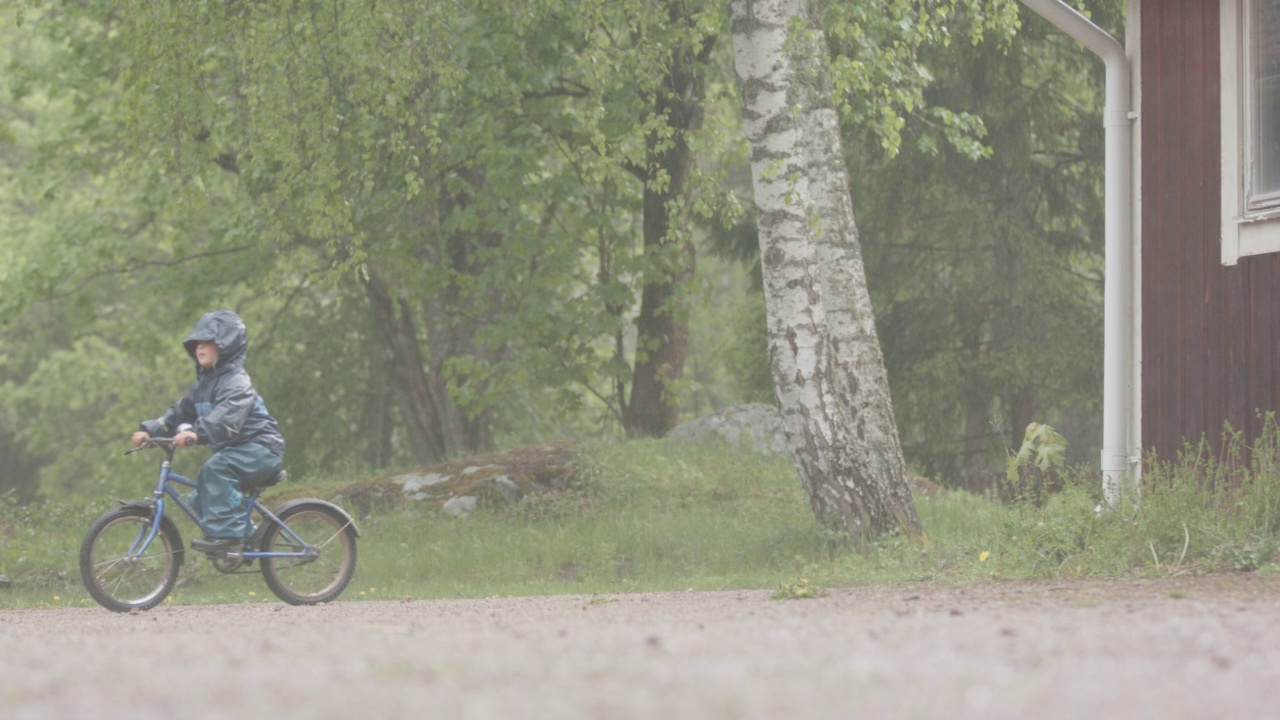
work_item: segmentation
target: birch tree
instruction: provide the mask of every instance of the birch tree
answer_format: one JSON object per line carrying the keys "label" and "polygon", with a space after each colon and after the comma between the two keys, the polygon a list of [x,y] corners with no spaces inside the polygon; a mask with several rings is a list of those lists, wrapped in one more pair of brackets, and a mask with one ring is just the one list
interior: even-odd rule
{"label": "birch tree", "polygon": [[741,86],[744,119],[751,148],[751,171],[758,221],[772,377],[792,456],[818,522],[859,540],[900,529],[911,531],[920,527],[906,478],[857,237],[836,113],[831,103],[828,56],[818,3],[804,0],[730,0],[735,69]]}

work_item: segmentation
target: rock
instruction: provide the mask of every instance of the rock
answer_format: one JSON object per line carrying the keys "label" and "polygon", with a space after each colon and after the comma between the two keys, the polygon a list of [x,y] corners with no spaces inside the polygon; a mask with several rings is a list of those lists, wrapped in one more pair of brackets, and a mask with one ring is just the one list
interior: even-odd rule
{"label": "rock", "polygon": [[337,494],[360,512],[387,509],[407,503],[433,505],[450,515],[463,515],[471,512],[478,506],[505,507],[518,502],[528,495],[551,491],[561,491],[570,486],[577,472],[573,462],[574,445],[568,442],[521,447],[508,451],[443,463],[414,471],[365,481],[344,488]]}
{"label": "rock", "polygon": [[480,482],[476,487],[490,495],[499,494],[504,504],[513,504],[524,497],[524,493],[514,481],[506,474],[492,476]]}
{"label": "rock", "polygon": [[462,516],[468,514],[473,511],[478,503],[478,498],[474,496],[461,496],[452,498],[442,504],[441,510],[443,513],[454,516]]}
{"label": "rock", "polygon": [[719,437],[738,449],[754,448],[760,451],[772,453],[786,453],[787,447],[781,416],[777,409],[769,405],[756,403],[729,407],[680,425],[670,431],[666,437],[677,440],[699,442],[713,436]]}
{"label": "rock", "polygon": [[447,476],[432,473],[423,475],[413,474],[407,474],[391,478],[392,482],[401,486],[403,494],[415,500],[425,500],[431,495],[426,489],[448,480]]}

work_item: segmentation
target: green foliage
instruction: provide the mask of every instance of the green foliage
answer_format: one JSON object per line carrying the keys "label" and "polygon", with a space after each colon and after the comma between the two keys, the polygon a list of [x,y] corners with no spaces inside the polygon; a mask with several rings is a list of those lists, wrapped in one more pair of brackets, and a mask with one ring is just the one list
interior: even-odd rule
{"label": "green foliage", "polygon": [[836,106],[848,124],[874,135],[883,151],[895,156],[903,144],[903,132],[910,116],[931,117],[941,124],[949,141],[964,153],[974,158],[990,152],[979,143],[984,134],[980,117],[934,105],[926,92],[936,77],[927,48],[951,48],[952,32],[959,32],[975,47],[986,40],[986,46],[1006,49],[1020,26],[1017,4],[1000,0],[943,0],[939,2],[920,3],[907,0],[885,0],[873,3],[827,3],[826,8],[826,33],[833,50],[832,74]]}
{"label": "green foliage", "polygon": [[40,0],[11,0],[2,7],[0,7],[0,27],[10,24],[21,26],[31,5]]}
{"label": "green foliage", "polygon": [[[725,55],[723,14],[716,5],[543,2],[513,8],[484,0],[419,7],[344,5],[323,13],[288,3],[117,3],[98,1],[41,7],[13,40],[1,113],[15,112],[3,187],[0,320],[13,327],[33,304],[55,318],[66,335],[31,353],[67,349],[87,334],[119,346],[128,314],[154,317],[123,352],[154,359],[201,310],[233,306],[270,345],[250,367],[274,411],[290,424],[290,457],[305,468],[341,463],[388,465],[413,456],[400,392],[385,367],[387,346],[415,343],[449,426],[471,426],[477,443],[601,433],[601,420],[617,416],[631,371],[624,343],[641,286],[674,274],[682,257],[638,249],[642,192],[669,182],[661,173],[637,173],[671,141],[671,122],[658,105],[667,65],[694,57],[686,70],[709,74],[707,104],[718,112],[733,112],[732,85],[710,71]],[[739,204],[720,186],[718,164],[696,168],[683,236],[695,223],[731,222]],[[372,278],[387,282],[388,300],[403,321],[394,340],[369,324],[366,292]],[[716,159],[741,153],[732,121],[718,121],[691,139],[697,152]],[[4,376],[21,385],[34,367],[11,365]],[[74,323],[64,305],[79,304]]]}
{"label": "green foliage", "polygon": [[1067,441],[1050,426],[1038,423],[1032,423],[1027,426],[1021,446],[1016,453],[1010,456],[1006,468],[1004,488],[1009,499],[1013,502],[1040,505],[1048,493],[1062,488],[1061,474],[1065,469]]}
{"label": "green foliage", "polygon": [[797,581],[780,585],[771,595],[771,599],[780,600],[812,599],[822,597],[825,593],[820,589],[812,586],[806,578],[802,578]]}
{"label": "green foliage", "polygon": [[758,292],[758,282],[741,263],[723,260],[713,254],[699,260],[699,289],[693,298],[690,325],[691,352],[686,370],[687,386],[682,405],[684,417],[695,418],[724,407],[745,402],[774,403],[767,362],[767,344],[762,293]]}
{"label": "green foliage", "polygon": [[1280,436],[1273,413],[1265,416],[1262,435],[1250,445],[1228,426],[1224,430],[1225,443],[1222,455],[1214,456],[1204,444],[1189,445],[1176,463],[1153,461],[1140,501],[1140,511],[1131,519],[1136,531],[1147,537],[1151,565],[1166,572],[1197,569],[1201,565],[1223,565],[1242,570],[1253,570],[1270,563],[1280,540],[1280,459]]}
{"label": "green foliage", "polygon": [[1067,441],[1051,427],[1037,423],[1032,423],[1027,427],[1022,444],[1017,453],[1010,458],[1005,476],[1011,483],[1018,482],[1020,473],[1025,469],[1033,468],[1044,473],[1064,466]]}
{"label": "green foliage", "polygon": [[[289,439],[289,465],[301,477],[324,470],[402,465],[416,461],[399,386],[388,369],[387,340],[371,323],[367,281],[380,273],[422,353],[422,365],[457,420],[502,446],[551,438],[612,436],[636,353],[632,320],[643,285],[672,277],[686,258],[678,244],[646,252],[640,241],[643,191],[666,188],[672,179],[648,163],[673,142],[672,117],[659,103],[672,67],[692,68],[706,84],[706,122],[691,139],[697,155],[688,207],[673,200],[673,213],[687,220],[671,238],[714,236],[755,244],[732,189],[746,187],[741,133],[721,3],[591,2],[340,4],[326,10],[286,2],[20,3],[24,25],[0,24],[0,285],[0,448],[6,449],[0,487],[98,496],[131,488],[114,450],[136,423],[176,399],[191,376],[177,341],[201,311],[230,306],[249,321],[250,371]],[[996,445],[985,429],[994,413],[1019,422],[1021,406],[1052,404],[1042,415],[1076,437],[1061,415],[1091,413],[1090,336],[1098,267],[1082,229],[1092,227],[1096,201],[1061,188],[1091,176],[1072,154],[1094,140],[1075,121],[1095,123],[1090,67],[1076,47],[1040,33],[1015,37],[1017,4],[979,0],[920,3],[829,3],[828,32],[836,56],[836,91],[850,142],[860,222],[906,449],[914,466],[952,482],[967,451]],[[746,400],[772,400],[760,296],[736,268],[706,275],[677,299],[690,301],[694,353],[680,391],[687,415]],[[993,180],[1032,154],[1040,178],[1063,179],[1024,223],[993,200],[1008,193]],[[1009,217],[999,235],[1013,263],[988,253],[991,217]],[[1018,77],[1034,86],[1034,101],[1013,102]],[[903,196],[938,212],[902,213]],[[1061,139],[1061,147],[1026,146],[1029,137]]]}
{"label": "green foliage", "polygon": [[[859,235],[904,453],[911,468],[948,486],[990,493],[1003,473],[1005,438],[1016,437],[1033,418],[1043,418],[1074,439],[1067,462],[1095,459],[1100,428],[1099,383],[1102,305],[1102,74],[1095,58],[1017,3],[884,3],[829,3],[827,27]],[[734,372],[762,398],[772,397],[762,337],[763,310],[745,329],[742,343],[755,349]],[[1122,26],[1122,4],[1105,0],[1087,4],[1091,18],[1114,31]]]}
{"label": "green foliage", "polygon": [[1027,503],[1018,503],[1000,525],[1001,537],[993,542],[993,572],[1001,575],[1016,567],[1019,575],[1038,577],[1111,576],[1141,572],[1141,565],[1134,565],[1130,554],[1132,538],[1126,538],[1123,527],[1107,518],[1100,518],[1095,511],[1098,497],[1096,486],[1099,481],[1092,473],[1079,472],[1061,492],[1055,494],[1039,508]]}
{"label": "green foliage", "polygon": [[1275,550],[1280,540],[1280,439],[1273,417],[1268,417],[1263,435],[1249,447],[1236,434],[1220,456],[1214,457],[1203,445],[1189,447],[1176,463],[1151,459],[1144,474],[1142,491],[1136,507],[1099,516],[1100,490],[1096,473],[1075,472],[1068,480],[1066,489],[1039,509],[1025,504],[1016,506],[1005,524],[1002,561],[1045,575],[1111,575],[1119,573],[1178,574],[1232,570],[1247,571],[1275,568]]}
{"label": "green foliage", "polygon": [[[591,340],[618,330],[589,292],[592,268],[578,260],[581,226],[547,244],[548,209],[582,193],[575,166],[556,159],[565,148],[556,117],[573,119],[563,74],[532,59],[551,59],[567,35],[546,32],[548,19],[514,16],[504,7],[477,5],[485,22],[391,9],[331,17],[273,3],[225,6],[92,3],[43,7],[5,46],[4,145],[0,312],[8,354],[0,378],[29,418],[21,425],[7,418],[1,431],[40,458],[57,458],[44,474],[69,479],[102,476],[102,434],[123,434],[181,392],[173,374],[188,361],[171,352],[194,317],[211,307],[234,306],[251,325],[251,372],[290,436],[290,465],[302,469],[336,462],[387,465],[403,459],[394,399],[349,269],[370,256],[404,271],[405,302],[457,290],[454,317],[501,318],[503,331],[478,336],[485,347],[520,347],[519,338],[557,358],[597,359]],[[592,366],[558,377],[526,372],[501,386],[474,381],[492,355],[469,365],[465,356],[447,365],[456,395],[484,406],[512,400],[492,393],[590,380]],[[473,252],[478,267],[442,267],[439,257],[457,252],[457,235],[488,235],[494,242]],[[72,410],[91,411],[93,441],[59,448],[57,434],[86,421],[67,417]],[[592,210],[580,209],[554,219],[579,226]],[[546,369],[530,356],[502,367]],[[405,201],[429,197],[438,201],[407,210]],[[434,211],[445,218],[440,225],[423,225]],[[549,306],[566,294],[570,302],[555,311]],[[137,383],[160,372],[167,382]],[[473,32],[436,32],[460,24]],[[423,243],[423,227],[440,231]],[[520,268],[542,268],[531,279]],[[119,386],[130,400],[110,395]]]}
{"label": "green foliage", "polygon": [[[1017,3],[1007,3],[1006,12],[1022,13],[1015,35],[996,34],[1000,42],[922,42],[913,58],[928,80],[920,82],[919,101],[901,114],[903,123],[896,155],[883,149],[883,133],[847,118],[844,134],[861,240],[904,453],[913,469],[948,486],[989,492],[1003,473],[1005,438],[1018,437],[1033,418],[1047,422],[1074,439],[1067,462],[1083,462],[1097,457],[1102,303],[1102,73],[1095,57]],[[1122,24],[1122,4],[1107,0],[1087,4],[1094,20],[1111,29]],[[949,15],[946,25],[957,36],[971,32],[983,14],[967,11]],[[858,46],[836,45],[837,53],[852,54]]]}
{"label": "green foliage", "polygon": [[141,491],[146,485],[124,475],[118,458],[128,434],[122,431],[137,424],[148,391],[156,389],[146,372],[120,351],[99,338],[87,337],[45,358],[22,386],[7,385],[0,390],[0,402],[10,407],[20,417],[39,417],[40,423],[16,423],[16,436],[30,452],[49,459],[40,469],[40,486],[47,493],[73,493],[92,498],[106,492]]}
{"label": "green foliage", "polygon": [[79,585],[77,562],[80,541],[94,519],[105,509],[65,500],[19,503],[12,493],[0,494],[0,574],[9,576],[15,587],[8,589],[0,588],[0,605],[12,602],[4,596],[13,590],[25,596],[45,598],[54,594],[77,593],[87,598],[87,593]]}

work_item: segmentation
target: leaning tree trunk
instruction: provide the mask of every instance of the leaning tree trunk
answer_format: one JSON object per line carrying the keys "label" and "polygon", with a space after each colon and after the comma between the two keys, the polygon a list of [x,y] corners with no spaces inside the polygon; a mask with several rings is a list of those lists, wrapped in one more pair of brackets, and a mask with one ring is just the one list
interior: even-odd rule
{"label": "leaning tree trunk", "polygon": [[[815,515],[821,524],[859,539],[919,525],[908,486],[856,234],[834,110],[830,106],[827,53],[818,8],[801,0],[730,0],[735,66],[742,88],[744,116],[752,148],[751,163],[764,279],[771,369],[791,451]],[[805,32],[794,38],[789,34],[795,19]]]}

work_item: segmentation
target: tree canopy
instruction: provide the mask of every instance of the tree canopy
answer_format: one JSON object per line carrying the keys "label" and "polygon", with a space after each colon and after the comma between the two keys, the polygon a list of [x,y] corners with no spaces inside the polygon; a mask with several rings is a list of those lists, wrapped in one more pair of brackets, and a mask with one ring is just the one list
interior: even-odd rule
{"label": "tree canopy", "polygon": [[[0,119],[0,489],[95,492],[115,482],[113,449],[140,419],[158,413],[192,377],[180,340],[201,311],[232,306],[250,325],[250,372],[289,437],[290,469],[381,468],[540,439],[650,431],[713,405],[767,397],[760,288],[742,268],[758,268],[725,6],[709,0],[398,3],[173,2],[22,3],[0,23]],[[1091,421],[1092,359],[1070,351],[1097,329],[1098,135],[1088,129],[1099,80],[1069,41],[1019,30],[1015,2],[878,2],[829,4],[824,20],[860,232],[908,465],[956,480],[976,452],[989,468],[1002,466],[974,428],[1050,412]],[[1120,10],[1110,1],[1093,8],[1106,21]],[[1015,186],[1029,189],[1020,205],[1005,196]]]}

